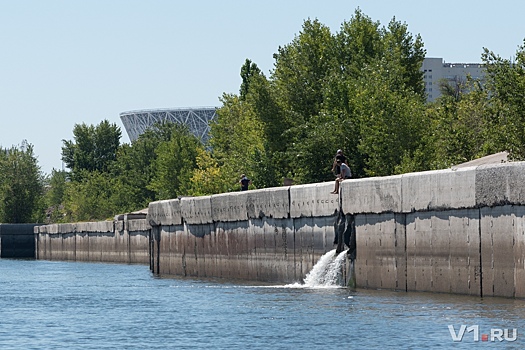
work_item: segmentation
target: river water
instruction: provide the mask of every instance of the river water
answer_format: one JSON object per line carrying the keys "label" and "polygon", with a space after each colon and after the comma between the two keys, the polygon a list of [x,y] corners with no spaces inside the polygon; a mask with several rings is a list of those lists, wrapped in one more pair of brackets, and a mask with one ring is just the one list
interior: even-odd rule
{"label": "river water", "polygon": [[500,348],[525,348],[525,301],[521,300],[367,290],[352,290],[318,280],[327,272],[311,272],[304,284],[282,285],[266,285],[210,279],[159,278],[152,275],[148,266],[137,265],[0,259],[0,349],[349,349]]}

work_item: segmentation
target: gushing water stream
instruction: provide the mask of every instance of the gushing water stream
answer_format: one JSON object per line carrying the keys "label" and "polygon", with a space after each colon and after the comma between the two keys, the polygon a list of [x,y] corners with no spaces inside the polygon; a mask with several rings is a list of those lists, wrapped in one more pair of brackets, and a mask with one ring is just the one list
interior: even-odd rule
{"label": "gushing water stream", "polygon": [[305,277],[304,284],[295,283],[287,286],[289,287],[301,288],[339,288],[343,286],[342,277],[342,267],[345,260],[346,250],[336,255],[336,249],[333,249],[322,256],[309,273]]}

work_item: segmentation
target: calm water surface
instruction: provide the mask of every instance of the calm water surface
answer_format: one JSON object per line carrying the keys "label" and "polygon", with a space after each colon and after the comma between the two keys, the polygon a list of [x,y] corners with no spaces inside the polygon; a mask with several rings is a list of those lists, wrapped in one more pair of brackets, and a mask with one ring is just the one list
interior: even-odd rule
{"label": "calm water surface", "polygon": [[[0,349],[378,349],[471,348],[525,349],[525,301],[519,300],[380,291],[362,290],[353,291],[343,288],[307,288],[300,286],[251,285],[228,281],[184,279],[166,279],[153,277],[147,266],[69,262],[0,259]],[[490,341],[490,329],[510,329],[507,339],[513,338],[512,330],[517,329],[517,340]],[[449,324],[455,337],[459,337],[462,324],[466,327],[461,341],[453,341]],[[489,334],[489,341],[482,341],[482,334]]]}

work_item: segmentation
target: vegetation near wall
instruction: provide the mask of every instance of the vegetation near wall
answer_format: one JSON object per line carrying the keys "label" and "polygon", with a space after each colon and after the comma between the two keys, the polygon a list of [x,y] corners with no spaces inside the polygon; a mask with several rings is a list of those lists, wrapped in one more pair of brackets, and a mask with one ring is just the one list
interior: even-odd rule
{"label": "vegetation near wall", "polygon": [[[274,54],[274,68],[266,74],[248,58],[240,69],[242,81],[238,94],[223,94],[216,119],[212,124],[209,144],[203,145],[182,125],[159,125],[143,134],[132,144],[120,144],[121,128],[104,120],[97,126],[74,125],[74,140],[63,140],[62,158],[69,171],[56,171],[44,178],[40,172],[31,145],[2,151],[0,181],[0,221],[12,222],[16,220],[53,222],[98,220],[147,207],[150,201],[187,196],[206,195],[238,190],[240,174],[245,173],[252,181],[251,189],[280,186],[286,177],[298,184],[333,180],[332,162],[336,149],[343,149],[355,177],[379,176],[443,168],[497,152],[508,151],[511,159],[525,160],[525,45],[518,46],[514,60],[503,59],[486,48],[480,56],[488,74],[483,82],[470,79],[462,87],[441,83],[442,97],[434,103],[427,103],[420,68],[426,53],[421,36],[410,34],[407,24],[393,18],[386,26],[374,21],[358,9],[334,32],[316,19],[308,19],[291,42],[283,45]],[[9,177],[17,168],[7,159],[17,153],[28,167],[27,176]],[[16,206],[15,202],[26,203],[27,207]],[[28,186],[17,183],[26,179]],[[26,191],[18,191],[16,186],[22,186]]]}

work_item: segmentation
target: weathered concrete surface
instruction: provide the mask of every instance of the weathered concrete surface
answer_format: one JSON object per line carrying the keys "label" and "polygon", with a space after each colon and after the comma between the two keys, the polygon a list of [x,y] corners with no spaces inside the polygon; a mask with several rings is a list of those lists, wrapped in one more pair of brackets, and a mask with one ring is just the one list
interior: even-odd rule
{"label": "weathered concrete surface", "polygon": [[53,259],[99,260],[104,259],[120,260],[131,255],[129,247],[122,249],[121,245],[131,244],[136,236],[137,256],[145,257],[144,249],[148,249],[150,267],[157,274],[205,277],[218,277],[265,281],[290,282],[301,281],[323,254],[335,248],[334,239],[341,222],[355,223],[356,259],[354,265],[356,287],[525,298],[525,162],[466,167],[369,179],[345,180],[338,195],[332,195],[333,182],[250,191],[192,198],[184,198],[150,203],[145,223],[128,218],[124,223],[112,222],[113,228],[91,224],[77,224],[68,228],[50,225],[38,228],[38,255]]}
{"label": "weathered concrete surface", "polygon": [[210,200],[211,204],[211,216],[212,222],[226,222],[247,221],[248,217],[247,203],[248,193],[247,191],[240,192],[228,193],[211,196]]}
{"label": "weathered concrete surface", "polygon": [[326,182],[322,183],[294,186],[290,187],[290,217],[294,218],[307,217],[315,217],[334,216],[339,210],[339,197],[330,193],[334,188],[334,182]]}
{"label": "weathered concrete surface", "polygon": [[476,190],[476,205],[479,207],[491,207],[511,204],[516,205],[525,205],[525,162],[515,162],[496,165],[484,165],[476,168],[475,188]]}
{"label": "weathered concrete surface", "polygon": [[369,178],[343,181],[341,184],[342,209],[344,213],[350,214],[367,213],[373,213],[377,214],[384,213],[398,213],[402,212],[402,176],[389,176],[391,177]]}
{"label": "weathered concrete surface", "polygon": [[456,170],[445,170],[431,171],[419,173],[407,174],[401,176],[401,212],[408,213],[415,211],[441,210],[471,208],[476,207],[476,197],[475,186],[476,168],[463,168]]}
{"label": "weathered concrete surface", "polygon": [[517,217],[516,213],[523,214],[524,210],[522,206],[517,212],[515,207],[511,206],[481,208],[481,247],[483,282],[483,296],[525,297],[521,293],[525,282],[516,278],[522,274],[523,268],[523,264],[516,266],[517,262],[522,261],[523,257],[523,252],[521,248],[523,243],[523,232],[518,232],[518,229],[522,227],[523,216]]}
{"label": "weathered concrete surface", "polygon": [[478,218],[480,214],[475,210],[463,210],[454,212],[428,212],[408,214],[406,224],[407,258],[407,291],[427,291],[445,293],[480,295],[480,266]]}
{"label": "weathered concrete surface", "polygon": [[184,218],[184,222],[191,224],[207,224],[213,222],[212,215],[211,196],[204,196],[200,197],[187,197],[181,198],[180,203],[182,217]]}
{"label": "weathered concrete surface", "polygon": [[[127,254],[128,262],[131,263],[149,264],[149,243],[150,225],[144,219],[125,220],[125,229],[124,233],[121,237],[115,232],[114,260],[115,262],[124,261]],[[120,247],[125,246],[129,247],[127,253]],[[127,245],[124,240],[127,238],[128,240]]]}
{"label": "weathered concrete surface", "polygon": [[406,290],[406,284],[407,258],[405,249],[406,239],[404,216],[392,213],[386,213],[384,214],[363,214],[357,215],[355,219],[357,246],[359,247],[355,264],[356,279],[361,287],[368,288],[381,288],[397,290]]}
{"label": "weathered concrete surface", "polygon": [[276,188],[270,188],[263,191],[246,191],[247,196],[246,205],[248,213],[248,218],[253,219],[257,218],[261,219],[264,218],[285,219],[290,216],[290,187],[278,187]]}
{"label": "weathered concrete surface", "polygon": [[145,219],[129,220],[122,221],[85,222],[72,224],[57,224],[34,227],[37,259],[82,261],[131,263],[150,264],[150,245],[149,240],[150,228]]}
{"label": "weathered concrete surface", "polygon": [[178,225],[182,224],[181,204],[179,199],[173,199],[169,200],[166,200],[149,203],[148,210],[146,220],[150,225],[158,226],[159,225]]}

